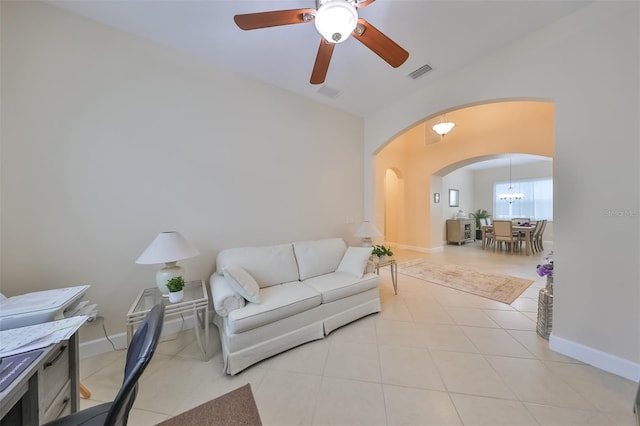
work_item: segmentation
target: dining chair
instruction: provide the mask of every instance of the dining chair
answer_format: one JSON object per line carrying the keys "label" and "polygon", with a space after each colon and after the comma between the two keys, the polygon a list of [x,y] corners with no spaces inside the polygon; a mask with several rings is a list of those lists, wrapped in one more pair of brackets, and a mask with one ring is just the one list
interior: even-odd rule
{"label": "dining chair", "polygon": [[540,224],[540,229],[535,238],[534,243],[534,247],[536,247],[538,252],[542,251],[544,250],[543,243],[543,236],[545,228],[546,228],[547,220],[545,219],[546,220],[538,221]]}
{"label": "dining chair", "polygon": [[494,243],[493,234],[493,230],[490,226],[488,218],[480,218],[480,224],[481,226],[484,230],[484,239],[483,243],[484,247],[488,247],[492,245]]}
{"label": "dining chair", "polygon": [[135,333],[127,351],[123,383],[115,398],[112,402],[105,403],[85,409],[47,423],[47,426],[98,425],[113,426],[127,426],[128,416],[136,397],[138,386],[138,380],[150,362],[158,344],[163,325],[164,313],[164,305],[160,302],[149,311]]}
{"label": "dining chair", "polygon": [[513,232],[512,225],[513,227],[512,221],[508,220],[495,220],[493,223],[493,231],[496,249],[501,247],[503,242],[508,245],[510,252],[514,252],[517,246],[518,248],[521,240],[518,231]]}
{"label": "dining chair", "polygon": [[529,233],[529,239],[527,242],[531,248],[531,252],[534,253],[538,253],[539,251],[537,243],[539,233],[540,235],[540,231],[542,228],[542,222],[543,221],[539,220],[533,224],[534,228]]}

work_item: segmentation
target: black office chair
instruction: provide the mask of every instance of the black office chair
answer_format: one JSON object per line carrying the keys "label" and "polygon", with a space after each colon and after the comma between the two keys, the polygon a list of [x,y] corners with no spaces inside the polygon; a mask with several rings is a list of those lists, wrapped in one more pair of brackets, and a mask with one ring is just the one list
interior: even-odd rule
{"label": "black office chair", "polygon": [[634,412],[636,416],[636,419],[638,426],[640,426],[640,382],[637,390],[633,408]]}
{"label": "black office chair", "polygon": [[157,304],[152,308],[136,331],[128,348],[123,383],[113,402],[106,403],[86,409],[58,419],[47,424],[47,426],[70,426],[75,425],[94,426],[123,426],[127,424],[129,414],[137,394],[138,380],[149,363],[156,349],[163,326],[164,304]]}

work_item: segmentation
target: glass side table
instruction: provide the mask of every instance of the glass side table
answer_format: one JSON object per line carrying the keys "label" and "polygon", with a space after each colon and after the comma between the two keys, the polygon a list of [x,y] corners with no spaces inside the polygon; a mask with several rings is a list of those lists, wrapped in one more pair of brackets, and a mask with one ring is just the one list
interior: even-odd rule
{"label": "glass side table", "polygon": [[380,275],[379,274],[380,268],[383,267],[390,266],[391,275],[394,292],[397,296],[397,265],[396,260],[392,258],[388,258],[388,259],[382,262],[375,262],[376,274]]}
{"label": "glass side table", "polygon": [[[165,307],[164,320],[168,317],[188,313],[193,314],[194,320],[194,329],[197,340],[204,354],[205,361],[208,360],[206,346],[209,340],[209,301],[206,287],[204,279],[203,280],[191,281],[185,283],[183,300],[176,303],[170,303],[167,297],[163,297],[161,292],[157,287],[149,288],[142,290],[134,302],[126,317],[127,337],[127,345],[129,345],[133,336],[135,326],[141,323],[148,312],[158,303],[163,303]],[[201,337],[199,328],[204,328],[204,343]]]}

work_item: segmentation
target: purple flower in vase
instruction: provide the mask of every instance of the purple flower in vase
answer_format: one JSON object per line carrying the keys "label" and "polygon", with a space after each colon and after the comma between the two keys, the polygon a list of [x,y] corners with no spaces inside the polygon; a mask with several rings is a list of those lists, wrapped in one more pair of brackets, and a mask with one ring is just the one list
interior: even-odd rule
{"label": "purple flower in vase", "polygon": [[536,267],[536,271],[538,275],[542,277],[545,276],[549,276],[553,277],[554,266],[553,255],[553,251],[543,258],[548,262],[546,263],[537,265]]}

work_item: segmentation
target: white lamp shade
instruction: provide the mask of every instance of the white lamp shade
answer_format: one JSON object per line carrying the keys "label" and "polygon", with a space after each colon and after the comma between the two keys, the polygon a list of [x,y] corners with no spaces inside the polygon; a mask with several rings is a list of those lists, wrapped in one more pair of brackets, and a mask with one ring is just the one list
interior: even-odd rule
{"label": "white lamp shade", "polygon": [[151,243],[135,262],[139,264],[155,264],[173,262],[189,258],[194,257],[200,254],[198,250],[182,236],[179,232],[173,231],[161,232]]}
{"label": "white lamp shade", "polygon": [[368,221],[364,221],[360,226],[354,235],[354,236],[364,238],[368,238],[375,237],[383,235],[375,226]]}

